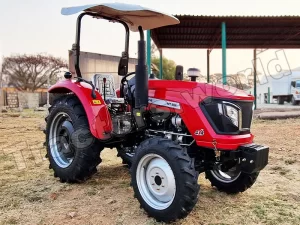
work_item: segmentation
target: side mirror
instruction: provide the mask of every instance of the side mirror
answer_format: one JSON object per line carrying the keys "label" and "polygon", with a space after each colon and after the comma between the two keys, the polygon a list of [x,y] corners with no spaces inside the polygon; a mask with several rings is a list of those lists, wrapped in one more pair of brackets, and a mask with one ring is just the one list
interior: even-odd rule
{"label": "side mirror", "polygon": [[291,86],[295,88],[296,87],[296,83],[297,82],[293,81],[291,82]]}
{"label": "side mirror", "polygon": [[129,60],[127,52],[122,52],[122,55],[119,62],[118,71],[118,75],[123,76],[125,76],[128,72],[128,62]]}

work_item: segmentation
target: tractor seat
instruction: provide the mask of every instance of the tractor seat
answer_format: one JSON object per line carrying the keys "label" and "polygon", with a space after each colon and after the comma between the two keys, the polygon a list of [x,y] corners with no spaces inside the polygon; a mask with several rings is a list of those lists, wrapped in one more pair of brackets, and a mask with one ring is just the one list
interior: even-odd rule
{"label": "tractor seat", "polygon": [[105,92],[106,98],[117,98],[115,88],[114,79],[112,75],[96,74],[95,74],[93,78],[94,84],[97,89],[100,93],[102,96],[104,93],[104,85],[103,81],[104,77],[106,79],[105,88]]}
{"label": "tractor seat", "polygon": [[112,75],[96,74],[95,74],[93,78],[93,82],[95,86],[102,96],[104,95],[104,85],[103,78],[107,79],[106,80],[105,85],[105,100],[107,104],[116,103],[124,103],[124,98],[118,98],[116,94],[115,87],[114,79]]}

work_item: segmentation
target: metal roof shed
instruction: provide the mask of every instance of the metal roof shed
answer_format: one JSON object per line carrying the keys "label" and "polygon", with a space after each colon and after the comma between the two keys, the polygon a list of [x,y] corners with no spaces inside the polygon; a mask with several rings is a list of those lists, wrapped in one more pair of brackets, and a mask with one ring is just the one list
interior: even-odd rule
{"label": "metal roof shed", "polygon": [[[254,49],[254,94],[256,97],[256,49],[280,49],[278,48],[292,49],[300,47],[300,16],[205,16],[183,15],[174,15],[180,20],[180,24],[158,28],[148,31],[147,39],[148,43],[147,45],[149,51],[151,45],[151,37],[159,49],[161,59],[162,57],[162,48],[190,48],[207,49],[207,80],[209,83],[209,53],[215,48],[222,48],[222,71],[223,83],[226,84],[226,48],[237,49]],[[151,53],[147,50],[148,66],[151,64]],[[162,78],[162,69],[160,75]],[[160,66],[162,68],[162,61]]]}

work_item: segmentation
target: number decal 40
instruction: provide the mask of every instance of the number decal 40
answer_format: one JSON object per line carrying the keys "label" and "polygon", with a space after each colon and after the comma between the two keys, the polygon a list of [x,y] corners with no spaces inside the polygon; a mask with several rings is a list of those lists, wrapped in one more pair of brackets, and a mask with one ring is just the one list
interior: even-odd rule
{"label": "number decal 40", "polygon": [[201,130],[196,130],[194,134],[197,136],[203,136],[204,134],[204,129],[199,129]]}

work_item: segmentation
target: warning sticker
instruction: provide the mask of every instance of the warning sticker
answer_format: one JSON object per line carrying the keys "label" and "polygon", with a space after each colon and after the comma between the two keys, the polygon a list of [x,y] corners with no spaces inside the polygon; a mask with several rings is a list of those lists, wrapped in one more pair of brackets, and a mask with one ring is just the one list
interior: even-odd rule
{"label": "warning sticker", "polygon": [[101,103],[101,101],[99,100],[92,100],[92,103],[96,105],[100,105]]}

